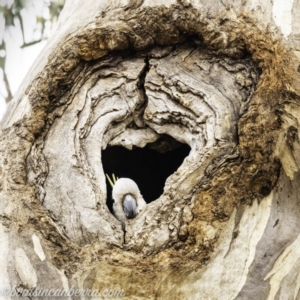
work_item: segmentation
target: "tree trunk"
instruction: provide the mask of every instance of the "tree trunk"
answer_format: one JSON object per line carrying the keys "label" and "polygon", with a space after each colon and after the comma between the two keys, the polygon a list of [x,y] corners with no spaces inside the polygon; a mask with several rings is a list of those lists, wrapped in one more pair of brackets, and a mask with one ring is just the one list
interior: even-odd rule
{"label": "tree trunk", "polygon": [[[258,7],[253,0],[243,3],[232,1],[151,1],[67,1],[58,29],[12,101],[1,124],[0,147],[0,241],[0,284],[3,299],[9,299],[16,292],[32,298],[43,291],[45,298],[53,299],[50,289],[72,299],[84,292],[79,298],[86,299],[89,290],[99,298],[148,299],[300,299],[300,203],[299,169],[300,165],[299,120],[300,116],[299,53],[299,1],[291,1],[282,8],[280,1],[262,1]],[[148,205],[138,216],[122,225],[111,213],[111,192],[104,173],[135,179]]]}

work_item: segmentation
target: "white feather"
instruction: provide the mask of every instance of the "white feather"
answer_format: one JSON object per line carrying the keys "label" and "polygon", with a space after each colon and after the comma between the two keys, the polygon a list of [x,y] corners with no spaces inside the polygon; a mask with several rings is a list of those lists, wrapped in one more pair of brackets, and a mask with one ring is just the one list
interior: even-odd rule
{"label": "white feather", "polygon": [[123,210],[123,204],[124,196],[127,194],[131,194],[136,201],[137,210],[137,214],[145,207],[146,203],[142,196],[138,187],[136,183],[132,180],[128,178],[121,178],[116,181],[116,182],[113,188],[112,194],[112,198],[114,199],[113,209],[115,217],[121,222],[124,223],[127,219],[127,218]]}

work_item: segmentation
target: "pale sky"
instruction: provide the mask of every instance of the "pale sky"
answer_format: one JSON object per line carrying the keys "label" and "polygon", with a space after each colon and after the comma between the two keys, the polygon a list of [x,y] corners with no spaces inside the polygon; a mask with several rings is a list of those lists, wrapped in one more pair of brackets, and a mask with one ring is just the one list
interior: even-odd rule
{"label": "pale sky", "polygon": [[[15,94],[15,93],[25,77],[29,69],[44,47],[46,43],[46,40],[32,46],[21,49],[20,47],[23,43],[22,35],[19,22],[16,18],[15,23],[16,27],[4,28],[4,18],[0,13],[0,44],[3,38],[5,39],[7,49],[6,68],[6,72],[10,85],[12,93]],[[21,12],[24,22],[24,28],[25,42],[28,43],[40,39],[40,28],[34,30],[36,26],[35,24],[36,16],[41,14],[46,20],[49,16],[49,11],[45,4],[46,1],[40,0],[31,0],[31,3],[27,9],[23,9]],[[6,92],[3,80],[3,74],[0,69],[0,121],[5,113],[6,107],[5,100]],[[49,36],[51,28],[51,23],[47,20],[46,27],[47,36]],[[0,0],[1,5],[3,1],[6,3],[11,1],[5,0]]]}

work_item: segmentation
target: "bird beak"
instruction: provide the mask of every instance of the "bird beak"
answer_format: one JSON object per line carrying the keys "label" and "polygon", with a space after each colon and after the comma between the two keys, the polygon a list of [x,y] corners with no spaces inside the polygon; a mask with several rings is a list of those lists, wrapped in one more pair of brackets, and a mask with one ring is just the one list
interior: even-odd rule
{"label": "bird beak", "polygon": [[123,201],[123,209],[125,214],[128,219],[133,219],[137,214],[137,206],[135,198],[130,194],[126,194]]}

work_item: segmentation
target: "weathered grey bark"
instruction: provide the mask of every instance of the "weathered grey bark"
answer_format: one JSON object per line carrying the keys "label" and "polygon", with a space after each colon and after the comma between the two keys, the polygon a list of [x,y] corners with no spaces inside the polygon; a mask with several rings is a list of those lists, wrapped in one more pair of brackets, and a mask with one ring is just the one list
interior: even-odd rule
{"label": "weathered grey bark", "polygon": [[[217,1],[210,3],[198,1],[151,1],[104,1],[99,4],[92,1],[67,1],[58,29],[11,103],[1,126],[0,145],[0,213],[1,225],[0,286],[35,289],[91,289],[100,291],[98,298],[105,298],[105,289],[111,289],[125,299],[300,299],[299,252],[300,199],[299,172],[300,160],[299,145],[300,89],[298,75],[299,26],[297,19],[300,9],[298,1],[291,2],[280,8],[279,1],[262,1],[258,7],[253,0],[246,3]],[[106,204],[106,185],[101,152],[108,147],[118,145],[130,149],[151,144],[159,150],[159,143],[166,135],[191,147],[191,151],[177,171],[167,178],[163,194],[123,228],[110,212]],[[165,138],[163,146],[170,149],[177,146]]]}

